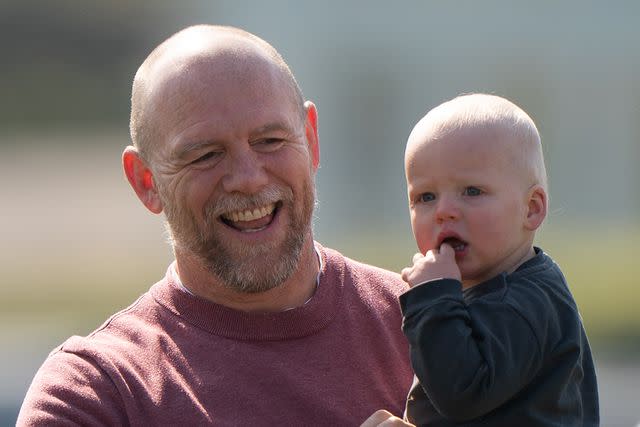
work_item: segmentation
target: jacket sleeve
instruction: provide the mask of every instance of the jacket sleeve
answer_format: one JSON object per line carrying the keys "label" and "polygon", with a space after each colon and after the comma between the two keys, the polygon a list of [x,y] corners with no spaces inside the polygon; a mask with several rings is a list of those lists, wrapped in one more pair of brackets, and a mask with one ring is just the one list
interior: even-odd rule
{"label": "jacket sleeve", "polygon": [[28,390],[19,413],[16,426],[57,426],[80,425],[87,426],[128,425],[121,399],[114,384],[105,372],[92,359],[76,354],[56,349],[45,361],[36,374]]}
{"label": "jacket sleeve", "polygon": [[505,402],[532,380],[540,368],[542,359],[539,341],[529,322],[510,305],[497,298],[467,306],[463,299],[460,282],[452,279],[440,279],[415,287],[400,296],[400,302],[404,317],[403,330],[410,344],[412,364],[416,375],[435,408],[445,417],[459,421],[473,419],[491,411]]}

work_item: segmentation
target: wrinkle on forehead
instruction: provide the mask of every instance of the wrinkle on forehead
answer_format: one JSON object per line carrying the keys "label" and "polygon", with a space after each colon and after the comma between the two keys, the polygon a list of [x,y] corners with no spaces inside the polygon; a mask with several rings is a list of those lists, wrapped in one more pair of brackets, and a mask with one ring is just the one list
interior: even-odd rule
{"label": "wrinkle on forehead", "polygon": [[[273,95],[278,90],[291,87],[286,70],[281,67],[264,48],[253,41],[233,34],[229,35],[225,33],[218,37],[181,37],[165,48],[163,53],[145,63],[143,80],[145,93],[141,100],[146,108],[145,118],[157,134],[156,140],[161,137],[163,127],[171,124],[165,120],[169,116],[175,124],[188,118],[192,107],[199,104],[204,105],[221,98],[229,102],[241,102],[241,94],[248,94],[257,101]],[[291,89],[291,102],[294,107],[296,101],[295,92]],[[245,105],[248,114],[253,106]],[[159,123],[160,116],[165,118]]]}
{"label": "wrinkle on forehead", "polygon": [[[302,99],[298,89],[286,65],[276,51],[264,41],[241,30],[206,26],[208,27],[192,27],[177,34],[162,44],[151,53],[136,75],[132,99],[132,119],[137,123],[146,123],[145,127],[139,126],[132,127],[132,134],[139,129],[155,134],[145,138],[135,138],[141,141],[157,141],[163,137],[160,128],[163,124],[157,120],[166,112],[179,120],[188,114],[188,105],[212,99],[218,92],[235,88],[243,88],[249,90],[258,99],[263,96],[267,96],[276,88],[288,88],[291,92],[292,105],[302,104]],[[141,147],[144,151],[151,147]]]}

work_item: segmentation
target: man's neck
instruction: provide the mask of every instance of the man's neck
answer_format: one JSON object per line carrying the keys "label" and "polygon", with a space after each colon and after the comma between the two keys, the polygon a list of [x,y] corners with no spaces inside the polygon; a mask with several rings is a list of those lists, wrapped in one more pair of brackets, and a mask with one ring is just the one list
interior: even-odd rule
{"label": "man's neck", "polygon": [[313,295],[316,289],[318,273],[320,268],[319,262],[312,239],[303,246],[297,270],[280,286],[265,292],[257,293],[246,293],[234,291],[225,286],[202,265],[201,261],[189,256],[176,252],[176,269],[181,282],[186,289],[193,294],[229,308],[247,312],[278,312],[304,305]]}

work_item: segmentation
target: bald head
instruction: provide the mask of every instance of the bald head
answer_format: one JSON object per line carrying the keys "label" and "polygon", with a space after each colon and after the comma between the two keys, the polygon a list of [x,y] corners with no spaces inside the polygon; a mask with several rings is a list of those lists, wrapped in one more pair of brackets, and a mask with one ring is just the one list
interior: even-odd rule
{"label": "bald head", "polygon": [[[158,46],[146,59],[136,73],[132,87],[130,130],[133,144],[145,159],[149,159],[150,153],[153,143],[162,137],[161,124],[156,121],[160,109],[173,109],[171,101],[180,94],[183,88],[183,83],[188,81],[191,87],[198,87],[199,82],[207,96],[216,96],[211,91],[211,82],[221,87],[230,81],[239,81],[258,88],[276,84],[289,88],[292,102],[298,107],[302,120],[305,112],[302,93],[291,71],[279,53],[265,41],[254,35],[237,28],[205,25],[199,25],[187,28],[175,34]],[[180,111],[174,111],[179,117]]]}
{"label": "bald head", "polygon": [[409,157],[425,143],[443,141],[449,136],[455,133],[481,133],[489,138],[478,138],[478,141],[489,141],[493,144],[499,144],[499,150],[517,170],[533,183],[540,184],[546,189],[547,183],[546,172],[539,133],[533,121],[526,112],[513,103],[501,97],[487,94],[471,94],[457,97],[434,108],[416,124],[409,137],[405,157]]}

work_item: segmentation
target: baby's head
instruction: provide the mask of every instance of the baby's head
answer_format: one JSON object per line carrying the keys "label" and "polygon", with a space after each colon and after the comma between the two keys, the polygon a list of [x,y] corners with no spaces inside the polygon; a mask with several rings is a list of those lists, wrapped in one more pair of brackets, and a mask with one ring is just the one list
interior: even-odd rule
{"label": "baby's head", "polygon": [[461,271],[463,286],[470,287],[505,271],[510,273],[534,254],[532,247],[536,229],[542,224],[547,212],[546,174],[539,134],[533,121],[522,109],[504,98],[483,94],[473,94],[458,97],[435,108],[417,123],[408,139],[405,155],[405,166],[412,228],[419,248],[423,254],[432,249],[438,249],[444,241],[454,248],[457,263]]}

